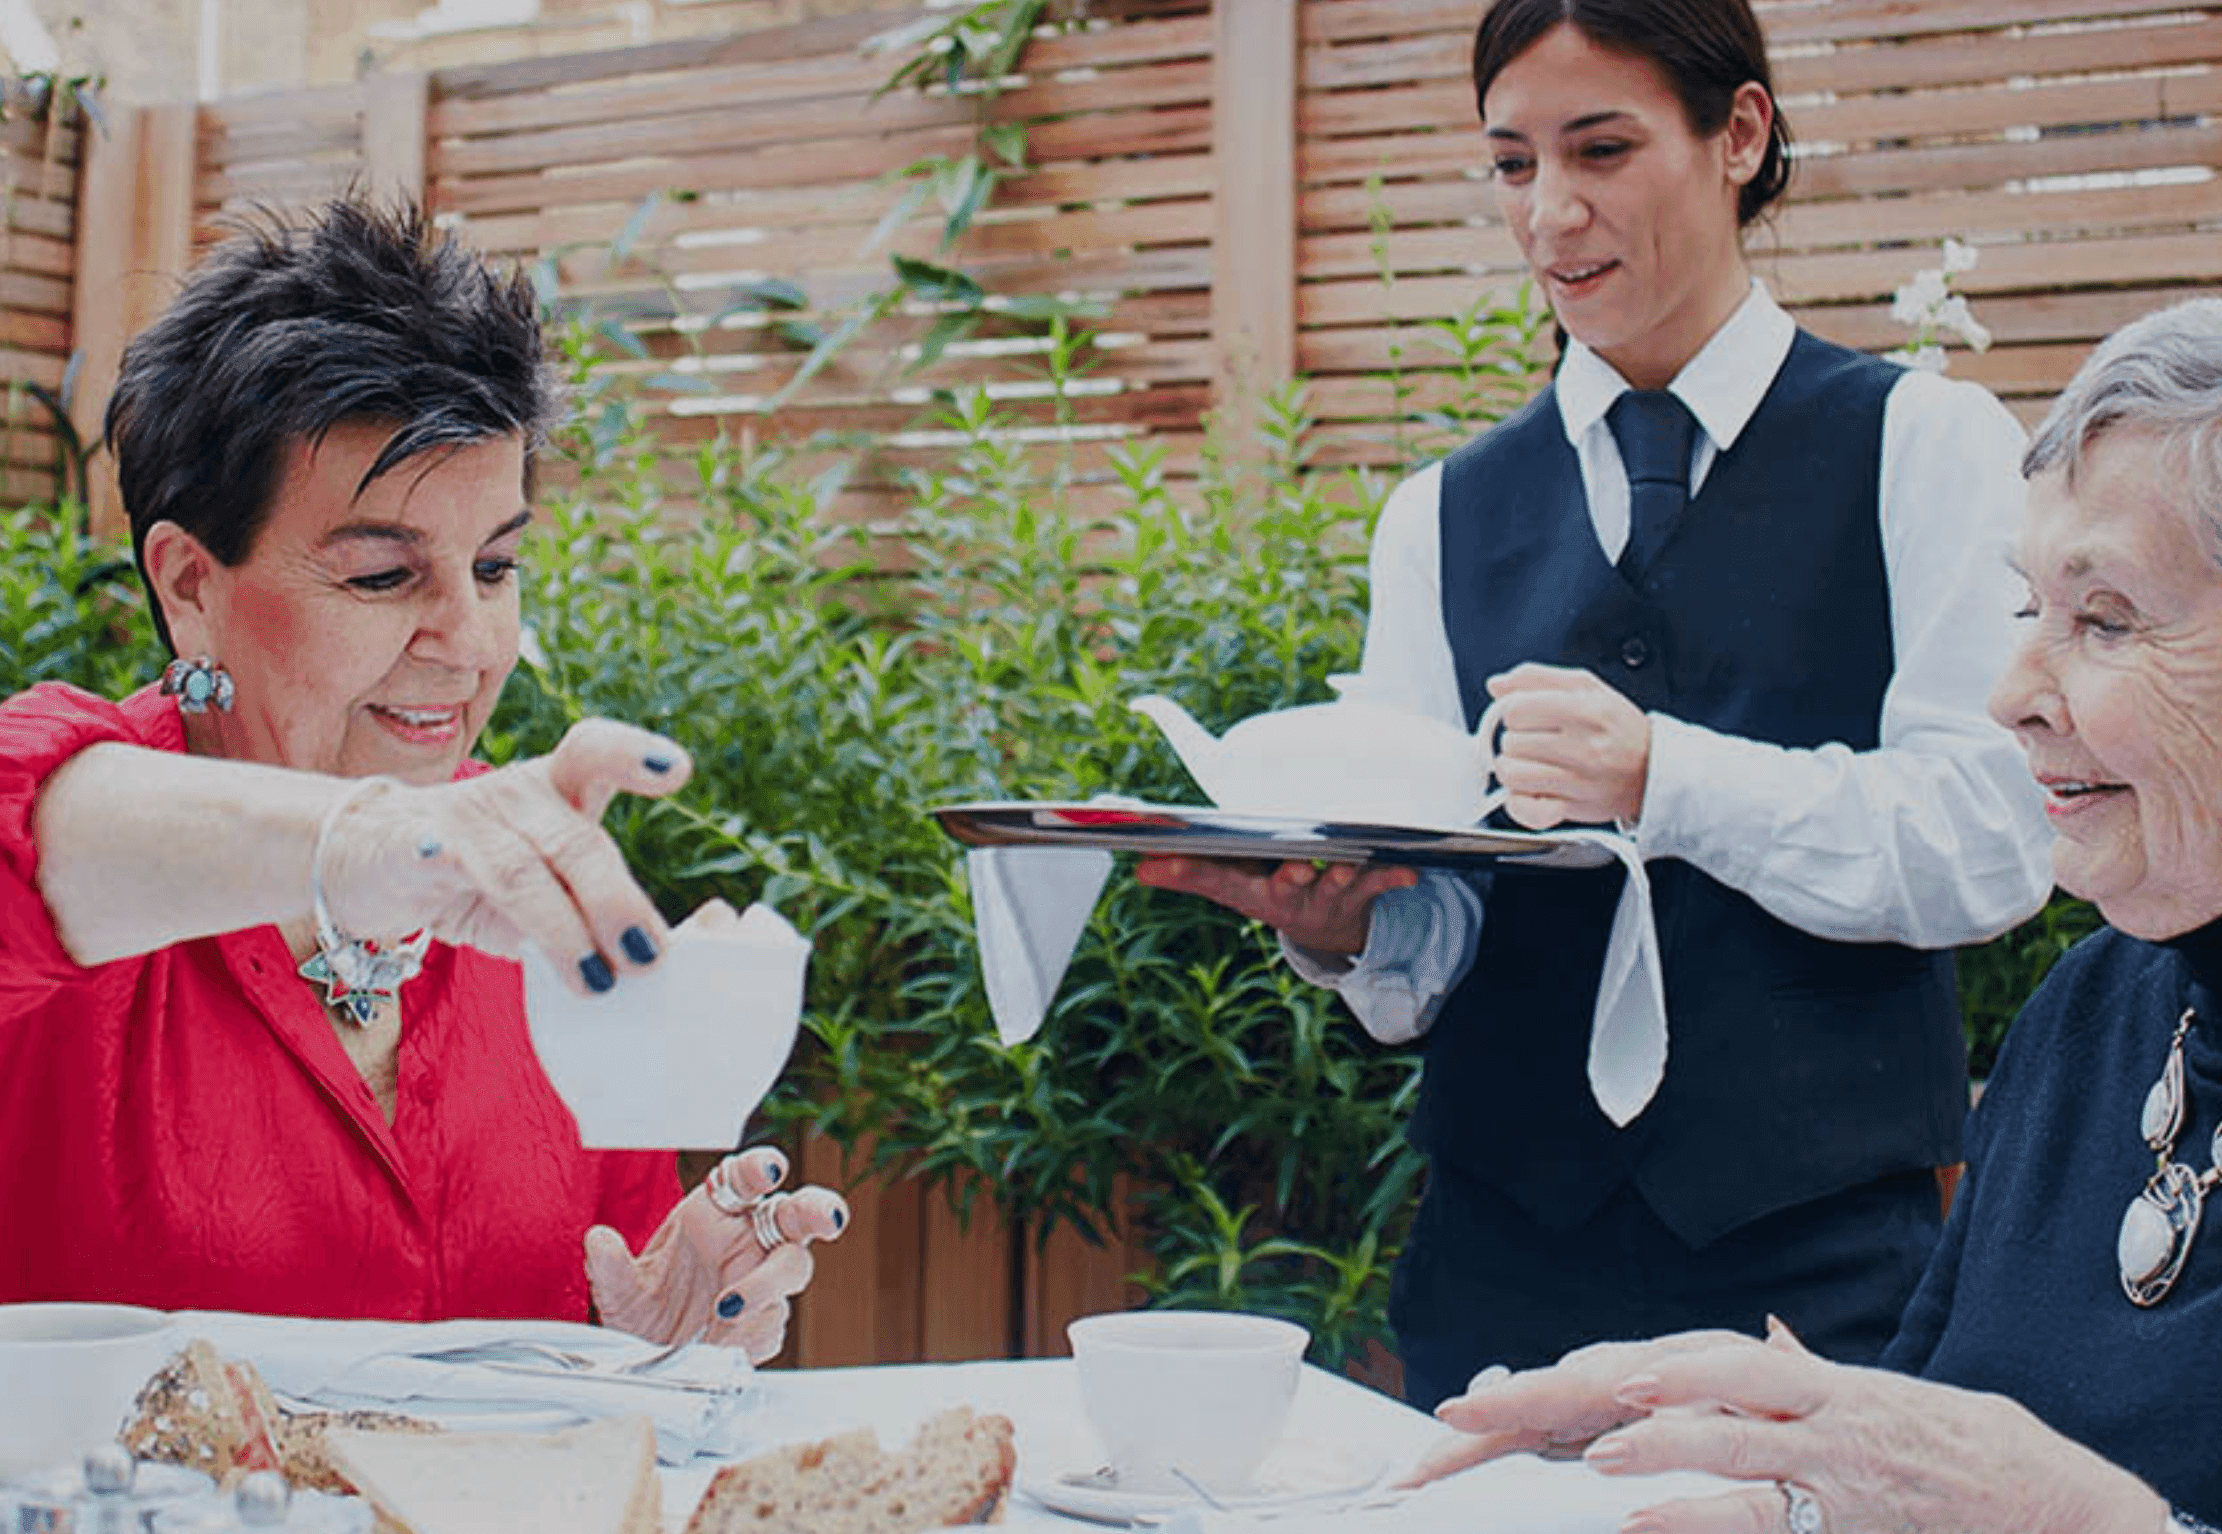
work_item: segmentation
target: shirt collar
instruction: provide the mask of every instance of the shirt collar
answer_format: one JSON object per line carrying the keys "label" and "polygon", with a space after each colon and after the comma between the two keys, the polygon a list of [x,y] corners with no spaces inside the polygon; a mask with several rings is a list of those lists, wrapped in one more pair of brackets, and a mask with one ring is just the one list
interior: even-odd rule
{"label": "shirt collar", "polygon": [[[1795,324],[1755,276],[1747,297],[1668,386],[1691,412],[1718,452],[1728,450],[1748,423],[1783,364],[1795,336]],[[1570,339],[1556,382],[1557,400],[1568,440],[1578,446],[1586,432],[1601,422],[1614,401],[1631,387],[1608,362],[1580,341]]]}

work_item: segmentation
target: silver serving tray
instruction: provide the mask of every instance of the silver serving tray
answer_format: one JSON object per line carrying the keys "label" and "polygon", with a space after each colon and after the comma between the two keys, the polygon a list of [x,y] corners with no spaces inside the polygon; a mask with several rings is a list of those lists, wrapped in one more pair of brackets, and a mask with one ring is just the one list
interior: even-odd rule
{"label": "silver serving tray", "polygon": [[1613,861],[1603,849],[1550,832],[1344,823],[1118,799],[1086,801],[983,801],[936,807],[931,812],[950,836],[968,846],[1053,846],[1099,848],[1117,852],[1268,861],[1296,859],[1447,867],[1502,859],[1536,867],[1576,869],[1600,867]]}

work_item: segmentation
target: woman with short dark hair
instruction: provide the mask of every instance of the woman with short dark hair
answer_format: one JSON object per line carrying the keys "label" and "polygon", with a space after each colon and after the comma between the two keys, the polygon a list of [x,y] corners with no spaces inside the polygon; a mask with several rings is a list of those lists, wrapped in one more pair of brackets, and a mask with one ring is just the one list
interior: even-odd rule
{"label": "woman with short dark hair", "polygon": [[103,1299],[177,1308],[421,1319],[476,1315],[600,1320],[667,1342],[701,1336],[768,1356],[811,1269],[806,1242],[838,1232],[846,1211],[826,1189],[775,1195],[784,1160],[768,1148],[730,1157],[683,1199],[670,1153],[588,1151],[530,1047],[516,953],[530,942],[585,992],[608,992],[658,961],[670,934],[597,821],[613,794],[665,795],[686,783],[689,759],[673,741],[607,720],[581,723],[552,754],[492,771],[468,758],[519,652],[519,548],[530,520],[531,468],[558,407],[532,292],[410,213],[343,199],[309,221],[263,227],[219,248],[126,353],[107,428],[157,631],[178,657],[160,681],[117,703],[49,683],[0,704],[0,1162],[0,1299]]}

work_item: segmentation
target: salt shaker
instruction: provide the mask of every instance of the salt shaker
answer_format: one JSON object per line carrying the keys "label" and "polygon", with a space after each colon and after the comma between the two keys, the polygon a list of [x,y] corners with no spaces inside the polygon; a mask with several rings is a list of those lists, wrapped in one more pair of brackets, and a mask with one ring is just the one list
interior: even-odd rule
{"label": "salt shaker", "polygon": [[375,1518],[369,1504],[358,1499],[310,1491],[294,1491],[280,1475],[259,1471],[242,1478],[233,1495],[168,1509],[155,1517],[149,1527],[153,1534],[369,1534]]}
{"label": "salt shaker", "polygon": [[119,1444],[106,1444],[89,1451],[78,1466],[35,1473],[0,1486],[0,1534],[145,1534],[153,1517],[161,1511],[215,1498],[214,1482],[205,1474],[173,1465],[137,1461]]}

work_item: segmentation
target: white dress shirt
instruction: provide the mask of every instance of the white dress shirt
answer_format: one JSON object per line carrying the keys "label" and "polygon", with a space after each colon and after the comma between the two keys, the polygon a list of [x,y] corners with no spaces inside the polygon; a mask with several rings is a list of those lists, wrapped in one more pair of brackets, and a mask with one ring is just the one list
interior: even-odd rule
{"label": "white dress shirt", "polygon": [[[1840,743],[1797,749],[1731,736],[1652,711],[1649,768],[1637,841],[1643,858],[1682,858],[1793,926],[1823,938],[1941,948],[1987,939],[2033,914],[2050,892],[2050,837],[2035,784],[2011,735],[1988,718],[1985,700],[2013,645],[2010,619],[2022,593],[2007,561],[2023,510],[2022,428],[1990,394],[1974,384],[1912,370],[1888,395],[1882,432],[1878,518],[1889,591],[1895,670],[1882,701],[1878,748],[1856,753]],[[1465,725],[1442,609],[1438,463],[1404,480],[1386,503],[1372,540],[1370,616],[1361,673],[1367,695]],[[1339,991],[1371,1034],[1393,1044],[1421,1033],[1472,961],[1482,922],[1481,899],[1464,879],[1429,871],[1415,889],[1389,892],[1375,903],[1366,951],[1354,963],[1283,946],[1300,975]],[[1715,460],[1745,429],[1791,349],[1796,325],[1755,280],[1749,297],[1669,385],[1699,423],[1689,475],[1694,496]],[[1607,561],[1616,559],[1629,531],[1629,483],[1605,413],[1628,384],[1596,353],[1573,341],[1556,379],[1559,414],[1580,465],[1592,523]],[[1784,486],[1785,515],[1795,515],[1799,486]]]}

